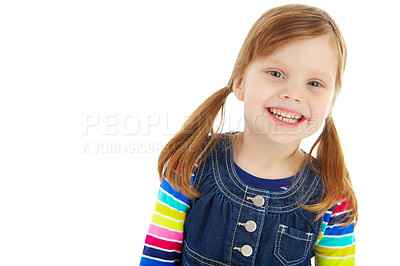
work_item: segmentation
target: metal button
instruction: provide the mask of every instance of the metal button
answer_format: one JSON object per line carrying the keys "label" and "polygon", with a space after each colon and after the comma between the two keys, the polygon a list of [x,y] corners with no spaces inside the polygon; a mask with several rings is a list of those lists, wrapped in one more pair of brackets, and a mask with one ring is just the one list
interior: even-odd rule
{"label": "metal button", "polygon": [[252,247],[248,245],[243,245],[245,246],[242,246],[241,250],[240,250],[243,256],[248,257],[252,255],[253,251]]}
{"label": "metal button", "polygon": [[264,197],[263,197],[259,195],[258,195],[253,198],[252,199],[252,200],[255,206],[256,205],[258,207],[262,207],[264,205],[265,201]]}
{"label": "metal button", "polygon": [[245,226],[245,229],[249,232],[254,232],[256,230],[257,226],[255,222],[251,220],[250,220],[246,222],[244,226]]}

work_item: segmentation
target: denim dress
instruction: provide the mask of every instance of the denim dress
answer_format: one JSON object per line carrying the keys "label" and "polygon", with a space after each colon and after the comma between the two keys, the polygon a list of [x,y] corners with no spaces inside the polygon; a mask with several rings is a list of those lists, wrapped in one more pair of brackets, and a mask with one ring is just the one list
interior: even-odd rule
{"label": "denim dress", "polygon": [[[310,260],[314,255],[314,248],[321,230],[322,218],[316,219],[316,213],[304,210],[301,206],[320,202],[323,195],[323,185],[320,175],[311,170],[306,159],[300,172],[292,185],[285,191],[273,192],[249,186],[242,182],[235,171],[232,148],[232,137],[234,133],[230,132],[222,135],[216,147],[200,166],[195,170],[192,183],[196,189],[202,196],[190,201],[191,210],[186,218],[184,228],[184,240],[182,254],[182,265],[189,265],[310,265]],[[312,164],[318,169],[315,159]]]}

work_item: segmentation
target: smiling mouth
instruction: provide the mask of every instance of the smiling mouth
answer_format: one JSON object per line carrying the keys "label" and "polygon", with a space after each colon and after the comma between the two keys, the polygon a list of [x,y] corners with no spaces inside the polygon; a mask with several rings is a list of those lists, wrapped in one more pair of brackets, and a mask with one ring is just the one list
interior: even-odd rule
{"label": "smiling mouth", "polygon": [[286,111],[281,109],[272,107],[268,107],[267,109],[271,114],[273,116],[277,119],[284,122],[291,124],[295,124],[299,122],[303,119],[304,116],[300,114]]}

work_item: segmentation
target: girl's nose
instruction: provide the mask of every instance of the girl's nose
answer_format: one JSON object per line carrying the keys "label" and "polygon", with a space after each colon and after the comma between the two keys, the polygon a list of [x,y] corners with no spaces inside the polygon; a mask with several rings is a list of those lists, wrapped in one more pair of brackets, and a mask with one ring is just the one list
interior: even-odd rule
{"label": "girl's nose", "polygon": [[288,88],[281,90],[278,94],[279,98],[283,100],[289,100],[299,103],[303,102],[303,99],[302,94],[300,89],[296,88]]}

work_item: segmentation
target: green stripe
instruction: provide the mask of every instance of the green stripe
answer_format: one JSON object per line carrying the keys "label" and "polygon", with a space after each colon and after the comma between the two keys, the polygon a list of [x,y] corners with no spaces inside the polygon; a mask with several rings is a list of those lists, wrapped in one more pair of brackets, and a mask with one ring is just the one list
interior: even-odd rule
{"label": "green stripe", "polygon": [[324,235],[318,243],[318,245],[323,246],[338,247],[343,246],[350,245],[354,243],[354,235],[338,237],[329,237],[325,235]]}
{"label": "green stripe", "polygon": [[325,223],[322,223],[321,229],[320,232],[323,233],[325,232],[327,227],[327,223],[323,222]]}
{"label": "green stripe", "polygon": [[171,207],[180,211],[188,213],[189,211],[190,210],[188,206],[178,201],[174,198],[171,196],[166,194],[161,190],[159,190],[158,199],[162,202]]}

